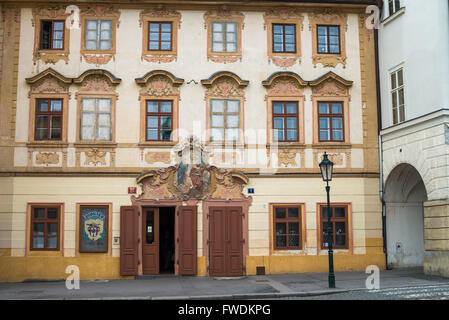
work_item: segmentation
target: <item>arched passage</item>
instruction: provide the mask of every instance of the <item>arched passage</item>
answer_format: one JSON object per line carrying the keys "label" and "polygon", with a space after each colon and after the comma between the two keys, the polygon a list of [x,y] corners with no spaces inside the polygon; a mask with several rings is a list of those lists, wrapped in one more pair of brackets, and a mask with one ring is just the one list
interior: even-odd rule
{"label": "arched passage", "polygon": [[386,182],[385,187],[384,199],[386,206],[386,231],[387,253],[388,266],[394,268],[423,266],[424,260],[424,215],[423,202],[427,200],[427,192],[422,178],[418,171],[410,164],[400,164],[391,171]]}

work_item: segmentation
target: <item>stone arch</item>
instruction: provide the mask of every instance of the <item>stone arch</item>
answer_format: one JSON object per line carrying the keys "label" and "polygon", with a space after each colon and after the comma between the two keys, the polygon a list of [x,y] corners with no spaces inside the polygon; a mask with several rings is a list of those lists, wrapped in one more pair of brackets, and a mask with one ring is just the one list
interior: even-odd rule
{"label": "stone arch", "polygon": [[386,235],[387,259],[389,267],[414,267],[423,266],[424,262],[424,208],[423,203],[428,200],[426,187],[421,175],[415,167],[407,163],[401,163],[392,170],[386,180],[384,194],[384,199],[386,210]]}

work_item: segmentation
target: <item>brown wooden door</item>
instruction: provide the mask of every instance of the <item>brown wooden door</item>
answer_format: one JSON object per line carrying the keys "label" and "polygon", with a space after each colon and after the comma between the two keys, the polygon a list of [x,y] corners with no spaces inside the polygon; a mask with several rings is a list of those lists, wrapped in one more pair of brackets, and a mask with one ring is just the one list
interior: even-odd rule
{"label": "brown wooden door", "polygon": [[239,276],[243,275],[243,245],[242,222],[242,211],[241,207],[211,207],[209,215],[209,274],[213,276]]}
{"label": "brown wooden door", "polygon": [[179,274],[184,275],[197,275],[197,206],[187,206],[185,207],[179,207],[178,212],[178,235],[177,239],[178,247],[178,254]]}
{"label": "brown wooden door", "polygon": [[142,262],[143,274],[159,274],[159,208],[143,208],[143,218],[142,222],[143,227],[142,258]]}
{"label": "brown wooden door", "polygon": [[120,275],[137,275],[138,271],[138,208],[133,206],[122,206],[120,209],[120,237],[121,241],[120,246]]}

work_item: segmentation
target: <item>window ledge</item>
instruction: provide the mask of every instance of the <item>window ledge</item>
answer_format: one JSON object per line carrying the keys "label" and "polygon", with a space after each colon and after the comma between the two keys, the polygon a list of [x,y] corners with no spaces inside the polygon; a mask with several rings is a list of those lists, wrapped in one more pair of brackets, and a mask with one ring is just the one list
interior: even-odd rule
{"label": "window ledge", "polygon": [[84,142],[77,142],[79,143],[74,143],[74,147],[108,147],[113,148],[117,147],[117,143],[107,142],[96,142],[98,143],[92,142],[88,142],[82,143]]}
{"label": "window ledge", "polygon": [[394,20],[405,13],[405,7],[403,7],[401,8],[393,14],[388,17],[382,21],[382,23],[384,26],[388,24],[392,21]]}
{"label": "window ledge", "polygon": [[343,142],[333,142],[335,143],[328,142],[324,142],[322,143],[316,143],[312,144],[312,148],[315,149],[337,148],[346,149],[350,149],[352,148],[352,144]]}
{"label": "window ledge", "polygon": [[41,147],[60,148],[64,148],[68,147],[69,144],[65,142],[61,142],[59,141],[55,142],[49,141],[44,141],[40,142],[32,141],[34,142],[30,142],[26,143],[26,146],[29,147]]}

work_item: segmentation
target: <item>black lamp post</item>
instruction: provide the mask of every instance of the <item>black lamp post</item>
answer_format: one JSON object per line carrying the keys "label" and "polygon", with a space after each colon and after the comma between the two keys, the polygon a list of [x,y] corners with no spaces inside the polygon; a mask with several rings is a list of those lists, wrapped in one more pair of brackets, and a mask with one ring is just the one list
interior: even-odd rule
{"label": "black lamp post", "polygon": [[335,278],[333,262],[333,236],[332,231],[333,231],[331,219],[332,213],[330,205],[330,190],[329,181],[332,181],[333,167],[334,163],[328,159],[328,156],[325,151],[322,162],[319,164],[323,181],[327,182],[326,183],[327,201],[328,227],[328,245],[329,267],[329,275],[328,280],[329,284],[329,288],[335,288]]}

